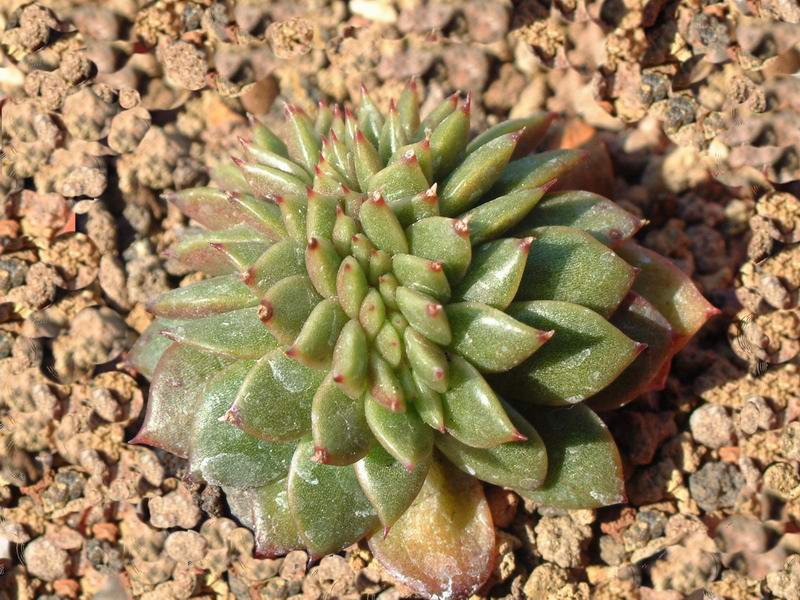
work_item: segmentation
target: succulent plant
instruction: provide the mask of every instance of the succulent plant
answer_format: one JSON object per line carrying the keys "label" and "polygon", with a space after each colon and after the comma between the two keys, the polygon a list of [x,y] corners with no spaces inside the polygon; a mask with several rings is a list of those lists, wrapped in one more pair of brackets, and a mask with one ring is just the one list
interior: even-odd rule
{"label": "succulent plant", "polygon": [[622,470],[616,445],[595,411],[615,408],[664,383],[672,357],[715,311],[679,269],[631,240],[643,221],[593,192],[568,191],[568,173],[582,161],[582,151],[567,149],[531,154],[554,118],[546,113],[502,122],[470,140],[470,99],[452,95],[420,120],[416,87],[411,83],[383,115],[365,91],[355,112],[321,104],[314,118],[292,105],[286,108],[286,142],[255,119],[241,156],[213,173],[221,188],[201,187],[168,194],[168,199],[205,230],[185,236],[169,251],[173,257],[211,277],[154,298],[149,308],[157,316],[130,354],[132,364],[152,381],[145,422],[133,442],[155,445],[189,460],[191,473],[225,490],[232,511],[255,532],[259,554],[272,557],[300,548],[317,558],[367,538],[374,555],[396,576],[424,596],[462,597],[476,590],[492,572],[495,534],[482,482],[511,489],[539,504],[567,508],[597,507],[625,501]]}

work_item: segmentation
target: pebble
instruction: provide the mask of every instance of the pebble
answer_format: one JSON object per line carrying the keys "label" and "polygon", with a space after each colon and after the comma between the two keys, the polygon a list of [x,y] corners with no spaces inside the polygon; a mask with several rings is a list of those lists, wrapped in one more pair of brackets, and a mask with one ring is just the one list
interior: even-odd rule
{"label": "pebble", "polygon": [[785,462],[776,462],[769,466],[764,472],[763,481],[765,489],[772,491],[782,498],[787,500],[791,500],[800,497],[800,477],[798,474],[796,466]]}
{"label": "pebble", "polygon": [[776,418],[775,414],[765,398],[761,396],[751,396],[746,400],[737,416],[737,425],[742,432],[746,434],[751,435],[760,429],[765,430],[772,429],[776,423]]}
{"label": "pebble", "polygon": [[174,527],[180,527],[184,529],[191,529],[196,525],[201,515],[199,508],[193,503],[191,494],[182,484],[177,490],[169,493],[164,496],[151,498],[148,505],[150,512],[150,524],[161,529],[166,529]]}
{"label": "pebble", "polygon": [[781,438],[781,452],[786,459],[796,461],[800,461],[800,421],[794,421],[785,426]]}
{"label": "pebble", "polygon": [[158,48],[157,55],[171,81],[180,87],[193,91],[201,89],[206,86],[206,74],[208,70],[208,63],[204,52],[186,41],[180,41],[168,42]]}
{"label": "pebble", "polygon": [[711,448],[718,448],[731,445],[734,440],[734,431],[733,422],[724,407],[714,404],[704,404],[693,412],[689,420],[690,427],[693,438],[699,443]]}
{"label": "pebble", "polygon": [[544,516],[535,527],[537,548],[544,559],[564,568],[576,567],[582,564],[581,555],[584,547],[591,537],[591,528],[578,525],[568,516]]}
{"label": "pebble", "polygon": [[479,48],[463,45],[449,46],[443,53],[443,57],[449,82],[453,88],[474,93],[481,92],[487,84],[489,68],[489,61],[484,52]]}
{"label": "pebble", "polygon": [[207,549],[207,542],[200,534],[194,531],[177,531],[170,534],[165,541],[165,550],[168,556],[177,562],[182,562],[190,565],[199,564],[205,556]]}
{"label": "pebble", "polygon": [[479,43],[491,43],[502,39],[508,31],[510,19],[509,7],[502,2],[482,0],[474,0],[464,4],[463,11],[467,21],[469,32],[473,40]]}
{"label": "pebble", "polygon": [[26,545],[24,551],[24,560],[29,572],[36,577],[45,581],[53,581],[67,576],[69,556],[67,552],[59,548],[51,541],[41,536]]}
{"label": "pebble", "polygon": [[689,476],[689,487],[692,497],[702,509],[709,512],[722,508],[733,506],[744,483],[744,479],[738,468],[734,465],[721,462],[709,462],[696,472]]}

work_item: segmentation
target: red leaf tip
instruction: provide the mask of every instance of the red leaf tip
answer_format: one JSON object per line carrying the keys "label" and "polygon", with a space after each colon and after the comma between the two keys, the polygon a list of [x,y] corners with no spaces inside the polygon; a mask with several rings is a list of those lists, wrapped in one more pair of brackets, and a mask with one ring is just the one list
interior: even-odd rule
{"label": "red leaf tip", "polygon": [[645,350],[648,346],[648,344],[641,342],[635,342],[634,347],[636,353],[639,354]]}
{"label": "red leaf tip", "polygon": [[389,112],[392,113],[397,111],[396,103],[394,98],[390,98],[389,108]]}
{"label": "red leaf tip", "polygon": [[470,90],[467,94],[465,101],[462,107],[462,111],[466,116],[470,116],[471,111],[472,93]]}
{"label": "red leaf tip", "polygon": [[428,265],[430,270],[434,272],[441,272],[443,268],[443,264],[439,261],[429,261]]}
{"label": "red leaf tip", "polygon": [[245,162],[245,161],[235,156],[231,156],[230,158],[235,165],[240,168],[244,166]]}
{"label": "red leaf tip", "polygon": [[434,369],[434,375],[435,379],[440,380],[444,379],[444,369],[438,367]]}
{"label": "red leaf tip", "polygon": [[523,434],[522,433],[515,429],[512,434],[512,440],[515,441],[520,441],[520,442],[529,440],[528,439],[528,437]]}
{"label": "red leaf tip", "polygon": [[339,384],[344,382],[344,376],[341,374],[335,374],[331,377],[335,383],[339,383]]}
{"label": "red leaf tip", "polygon": [[240,428],[242,427],[243,421],[240,411],[237,405],[233,404],[219,420],[223,422],[227,422],[235,427]]}
{"label": "red leaf tip", "polygon": [[255,268],[251,266],[248,269],[241,273],[239,277],[240,281],[249,287],[255,283]]}
{"label": "red leaf tip", "polygon": [[456,219],[453,224],[453,228],[457,234],[463,237],[467,237],[469,233],[469,229],[468,225],[465,221],[460,219]]}
{"label": "red leaf tip", "polygon": [[293,357],[297,356],[298,351],[297,350],[294,346],[290,346],[284,352],[286,356],[290,358],[295,358]]}
{"label": "red leaf tip", "polygon": [[541,188],[543,189],[543,193],[545,193],[556,184],[558,180],[557,178],[553,178],[542,184]]}
{"label": "red leaf tip", "polygon": [[376,191],[372,196],[371,198],[371,202],[376,205],[381,206],[386,204],[385,200],[381,194],[381,193]]}
{"label": "red leaf tip", "polygon": [[257,315],[259,319],[262,323],[267,324],[271,320],[274,311],[273,306],[268,300],[262,299],[260,303],[258,308]]}
{"label": "red leaf tip", "polygon": [[321,464],[329,464],[330,460],[330,456],[329,452],[325,449],[320,447],[315,447],[314,451],[313,460]]}
{"label": "red leaf tip", "polygon": [[555,331],[556,330],[550,330],[548,331],[544,331],[539,334],[539,340],[543,343],[547,341],[554,335]]}
{"label": "red leaf tip", "polygon": [[319,242],[315,237],[311,237],[310,239],[309,237],[307,244],[307,248],[312,251],[317,249],[319,246]]}
{"label": "red leaf tip", "polygon": [[529,236],[520,240],[519,245],[520,249],[524,252],[528,252],[534,240],[535,237]]}
{"label": "red leaf tip", "polygon": [[429,316],[434,317],[440,314],[443,308],[441,304],[435,303],[429,303],[426,307],[426,311]]}

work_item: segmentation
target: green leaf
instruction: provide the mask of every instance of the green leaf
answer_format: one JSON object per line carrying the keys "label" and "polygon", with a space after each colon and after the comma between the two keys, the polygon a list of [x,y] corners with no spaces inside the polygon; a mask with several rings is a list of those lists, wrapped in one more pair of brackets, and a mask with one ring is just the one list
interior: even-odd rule
{"label": "green leaf", "polygon": [[277,340],[285,344],[289,344],[297,337],[306,321],[314,308],[322,299],[317,293],[308,277],[301,275],[296,275],[282,279],[270,288],[261,301],[259,315],[262,322]]}
{"label": "green leaf", "polygon": [[450,286],[444,273],[442,263],[407,254],[395,254],[392,259],[393,273],[402,285],[431,296],[443,302],[449,301],[450,296]]}
{"label": "green leaf", "polygon": [[472,256],[472,251],[468,227],[463,221],[444,217],[430,217],[417,221],[407,228],[406,233],[411,250],[410,254],[441,263],[451,285],[457,284],[464,275],[469,267]]}
{"label": "green leaf", "polygon": [[352,254],[358,261],[365,273],[369,273],[369,261],[372,254],[376,249],[375,245],[370,240],[364,233],[356,233],[351,239],[351,248]]}
{"label": "green leaf", "polygon": [[585,400],[608,385],[631,363],[644,347],[630,339],[595,312],[581,306],[558,301],[515,302],[508,308],[508,314],[520,321],[543,331],[554,331],[553,337],[523,364],[492,381],[500,391],[525,403],[554,405],[571,404]]}
{"label": "green leaf", "polygon": [[126,361],[148,379],[152,380],[156,365],[165,351],[172,345],[173,341],[161,335],[162,330],[183,324],[188,321],[160,318],[156,318],[151,323],[142,333],[126,357]]}
{"label": "green leaf", "polygon": [[484,131],[471,141],[467,147],[466,153],[470,154],[485,144],[503,135],[517,131],[521,132],[522,136],[518,142],[513,158],[524,156],[533,150],[543,138],[555,116],[553,113],[540,112],[528,117],[511,119],[499,123]]}
{"label": "green leaf", "polygon": [[535,238],[518,291],[516,300],[557,300],[585,306],[607,318],[611,315],[630,289],[636,276],[636,271],[613,251],[599,242],[586,232],[567,227],[552,226],[532,229],[527,233]]}
{"label": "green leaf", "polygon": [[369,178],[364,191],[369,194],[380,192],[387,202],[391,203],[400,198],[411,196],[425,191],[429,188],[429,183],[419,163],[416,154],[413,150],[408,150],[398,161],[390,164]]}
{"label": "green leaf", "polygon": [[324,238],[310,238],[306,247],[305,256],[305,263],[308,276],[316,291],[324,298],[334,298],[337,294],[337,274],[341,263],[341,259],[332,242]]}
{"label": "green leaf", "polygon": [[230,423],[257,438],[269,441],[287,441],[299,438],[311,430],[311,410],[313,397],[324,376],[323,372],[310,369],[286,356],[282,349],[276,349],[258,360],[248,374],[226,417]]}
{"label": "green leaf", "polygon": [[293,146],[293,150],[297,153],[299,160],[311,174],[313,171],[320,153],[320,146],[319,137],[310,118],[300,109],[292,105],[287,105],[285,111],[285,115],[288,127],[289,137]]}
{"label": "green leaf", "polygon": [[214,276],[243,271],[251,266],[270,246],[270,242],[260,233],[246,225],[238,225],[224,231],[213,231],[195,232],[184,236],[175,244],[169,248],[168,255],[176,259],[189,268]]}
{"label": "green leaf", "polygon": [[404,230],[394,213],[380,194],[375,194],[361,206],[360,213],[361,224],[366,234],[376,247],[391,254],[408,253],[408,244]]}
{"label": "green leaf", "polygon": [[366,335],[358,321],[354,319],[346,323],[338,338],[334,349],[331,368],[331,372],[334,380],[343,392],[349,397],[355,399],[362,396],[367,384],[368,344]]}
{"label": "green leaf", "polygon": [[403,346],[398,332],[392,324],[386,321],[380,330],[374,342],[375,347],[384,359],[394,368],[399,367],[403,357]]}
{"label": "green leaf", "polygon": [[254,363],[250,361],[239,361],[229,366],[215,377],[205,388],[202,401],[195,414],[192,431],[193,441],[190,456],[190,467],[192,471],[201,473],[204,479],[211,484],[239,487],[257,487],[283,477],[288,470],[294,450],[294,444],[267,442],[252,437],[220,418],[226,413],[236,397]]}
{"label": "green leaf", "polygon": [[378,284],[378,289],[387,308],[394,310],[398,309],[396,301],[396,291],[399,286],[399,283],[396,277],[390,272],[379,277]]}
{"label": "green leaf", "polygon": [[495,532],[488,504],[478,481],[460,472],[440,459],[432,463],[422,488],[413,503],[394,524],[388,535],[378,532],[368,539],[370,550],[391,575],[425,598],[467,598],[478,590],[488,578],[492,571],[495,553]]}
{"label": "green leaf", "polygon": [[269,150],[261,148],[255,144],[240,138],[238,138],[250,160],[267,167],[281,171],[294,177],[301,181],[306,185],[310,186],[312,183],[312,179],[308,170],[291,159]]}
{"label": "green leaf", "polygon": [[459,214],[475,205],[479,200],[495,183],[506,168],[513,153],[520,135],[517,131],[499,137],[485,144],[466,157],[462,163],[448,176],[439,192],[439,202],[441,215],[452,216]]}
{"label": "green leaf", "polygon": [[469,136],[470,124],[470,109],[468,101],[465,105],[449,114],[431,133],[430,144],[433,161],[433,179],[442,179],[446,176],[462,161]]}
{"label": "green leaf", "polygon": [[232,160],[241,171],[250,188],[259,196],[263,198],[275,198],[279,196],[304,196],[306,192],[305,182],[283,171],[259,164],[242,161],[234,157]]}
{"label": "green leaf", "polygon": [[368,183],[373,176],[383,169],[383,163],[376,148],[359,129],[355,137],[353,156],[355,170],[360,190],[365,191],[368,187]]}
{"label": "green leaf", "polygon": [[365,401],[363,397],[352,399],[344,394],[329,374],[319,387],[314,398],[312,410],[312,431],[315,448],[315,460],[323,464],[342,465],[351,465],[366,455],[374,440],[365,416]]}
{"label": "green leaf", "polygon": [[374,509],[361,489],[352,466],[343,467],[324,465],[315,461],[313,443],[309,440],[299,444],[292,461],[288,483],[290,511],[313,559],[342,550],[376,529],[379,525],[379,520]]}
{"label": "green leaf", "polygon": [[457,109],[458,101],[458,93],[454,93],[439,104],[427,115],[420,125],[413,140],[417,141],[425,137],[426,131],[432,131],[450,114]]}
{"label": "green leaf", "polygon": [[230,359],[216,355],[208,354],[191,347],[173,343],[161,356],[152,379],[148,401],[143,423],[139,431],[130,443],[145,444],[161,448],[183,458],[188,457],[193,442],[192,427],[197,412],[203,401],[203,392],[206,385],[219,371],[231,363]]}
{"label": "green leaf", "polygon": [[416,86],[416,82],[412,79],[405,87],[398,100],[397,107],[401,124],[406,135],[409,139],[413,137],[419,127],[420,122],[419,103]]}
{"label": "green leaf", "polygon": [[511,162],[507,165],[492,188],[490,194],[491,196],[501,196],[517,190],[538,188],[546,183],[558,178],[575,168],[585,157],[585,152],[581,150],[567,149],[559,149],[540,153],[532,154]]}
{"label": "green leaf", "polygon": [[376,510],[386,533],[408,508],[417,496],[423,484],[430,466],[432,454],[417,463],[410,473],[404,465],[397,461],[380,445],[376,444],[362,460],[355,464],[355,471],[362,489]]}
{"label": "green leaf", "polygon": [[215,231],[224,230],[247,222],[246,216],[229,201],[226,191],[211,187],[196,187],[173,192],[164,192],[164,198],[176,205],[182,213],[208,230]]}
{"label": "green leaf", "polygon": [[376,289],[370,288],[361,304],[359,312],[359,321],[369,339],[374,340],[380,331],[384,324],[386,319],[386,312],[384,303],[380,294]]}
{"label": "green leaf", "polygon": [[521,283],[533,238],[529,237],[522,239],[510,238],[487,243],[475,248],[472,261],[469,269],[455,290],[453,298],[457,300],[480,302],[502,310],[506,308],[513,300]]}
{"label": "green leaf", "polygon": [[440,393],[428,386],[416,373],[406,369],[402,374],[410,377],[409,385],[413,387],[414,394],[413,401],[415,407],[422,420],[432,428],[442,432],[446,431],[444,421],[444,410],[442,400]]}
{"label": "green leaf", "polygon": [[509,405],[504,403],[504,407],[515,427],[528,439],[501,444],[493,448],[474,448],[460,442],[448,434],[437,433],[435,439],[436,447],[454,464],[467,473],[493,485],[530,490],[538,488],[544,480],[547,473],[547,452],[542,440],[532,425]]}
{"label": "green leaf", "polygon": [[307,210],[307,202],[306,197],[307,193],[304,188],[302,194],[286,195],[275,196],[274,200],[280,211],[282,220],[285,225],[288,235],[294,239],[301,242],[306,240],[306,234],[307,226],[306,222]]}
{"label": "green leaf", "polygon": [[321,99],[318,103],[318,109],[314,125],[314,129],[318,136],[326,135],[330,130],[334,117],[333,112],[326,102]]}
{"label": "green leaf", "polygon": [[282,215],[280,210],[274,201],[257,198],[249,193],[227,192],[228,202],[244,215],[244,222],[273,240],[282,240],[287,234]]}
{"label": "green leaf", "polygon": [[320,194],[312,190],[308,192],[307,199],[306,230],[306,239],[317,238],[331,239],[332,237],[337,217],[337,212],[341,210],[340,198],[336,196],[326,195]]}
{"label": "green leaf", "polygon": [[199,319],[195,319],[162,328],[161,334],[171,340],[192,346],[202,351],[225,355],[233,358],[246,359],[256,359],[277,346],[276,341],[260,321],[257,307],[250,307]]}
{"label": "green leaf", "polygon": [[338,303],[333,299],[324,299],[312,311],[302,328],[297,338],[286,351],[287,355],[311,368],[321,369],[329,367],[333,354],[335,345],[342,329],[348,320]]}
{"label": "green leaf", "polygon": [[438,197],[436,191],[437,185],[435,182],[431,187],[426,190],[415,195],[396,199],[391,202],[390,206],[401,224],[406,227],[419,220],[434,216],[438,216],[439,212],[438,207]]}
{"label": "green leaf", "polygon": [[357,112],[359,128],[362,130],[372,144],[377,148],[379,145],[379,139],[384,123],[384,119],[383,115],[367,93],[366,89],[362,84],[361,91],[361,97]]}
{"label": "green leaf", "polygon": [[666,258],[629,240],[618,248],[619,254],[628,262],[641,270],[636,279],[633,289],[651,302],[670,324],[678,337],[673,344],[673,352],[680,350],[705,323],[708,319],[719,314],[719,310],[711,305],[702,295],[688,276]]}
{"label": "green leaf", "polygon": [[450,389],[442,396],[446,431],[451,435],[463,443],[476,448],[491,448],[504,443],[520,439],[520,434],[513,425],[499,399],[477,369],[459,356],[453,356],[450,365]]}
{"label": "green leaf", "polygon": [[257,305],[258,299],[245,284],[240,281],[238,275],[231,274],[216,277],[200,281],[181,288],[174,289],[159,296],[147,305],[148,310],[160,317],[180,319],[194,319]]}
{"label": "green leaf", "polygon": [[383,250],[376,250],[371,253],[369,261],[369,269],[368,280],[371,285],[376,286],[378,285],[381,276],[388,273],[392,270],[392,255]]}
{"label": "green leaf", "polygon": [[244,282],[260,297],[267,293],[269,289],[279,281],[285,278],[296,275],[302,275],[306,274],[304,244],[292,239],[284,239],[271,246],[253,265],[244,275]]}
{"label": "green leaf", "polygon": [[542,486],[534,491],[515,489],[517,493],[541,505],[565,509],[590,509],[625,502],[623,472],[619,453],[611,435],[601,420],[587,406],[579,404],[568,407],[553,408],[541,407],[526,407],[523,413],[534,426],[543,440],[547,450],[548,468],[547,476]]}
{"label": "green leaf", "polygon": [[415,329],[407,327],[404,334],[405,348],[411,366],[415,375],[429,387],[441,393],[445,392],[449,387],[449,380],[448,373],[449,367],[446,355],[438,345],[433,343]]}
{"label": "green leaf", "polygon": [[401,383],[391,366],[373,350],[369,355],[368,369],[369,377],[369,394],[373,400],[379,403],[391,411],[402,412],[406,410],[406,400]]}
{"label": "green leaf", "polygon": [[550,333],[530,327],[505,313],[487,305],[475,302],[449,304],[445,309],[451,326],[453,337],[448,349],[465,358],[482,372],[493,373],[504,372],[522,363],[540,348],[550,337]]}
{"label": "green leaf", "polygon": [[411,326],[433,342],[444,345],[449,344],[452,338],[449,322],[441,304],[434,298],[406,287],[397,287],[395,298],[401,312]]}
{"label": "green leaf", "polygon": [[221,161],[214,166],[210,173],[211,181],[222,189],[228,192],[243,193],[249,193],[252,191],[239,168],[233,163],[226,161]]}
{"label": "green leaf", "polygon": [[516,225],[534,208],[547,189],[547,184],[536,188],[520,190],[480,204],[460,217],[468,224],[471,244],[476,245],[497,238]]}
{"label": "green leaf", "polygon": [[367,279],[364,271],[357,260],[351,256],[346,256],[340,265],[337,275],[336,288],[337,286],[337,298],[342,308],[351,319],[358,319],[360,309],[369,289]]}
{"label": "green leaf", "polygon": [[343,258],[349,256],[351,248],[352,238],[359,230],[358,226],[353,218],[349,216],[341,209],[337,209],[336,219],[331,239],[339,254]]}
{"label": "green leaf", "polygon": [[421,419],[411,406],[403,413],[390,411],[368,396],[365,402],[366,419],[370,429],[384,449],[388,452],[411,472],[419,462],[430,457],[433,445],[433,438],[432,431]]}
{"label": "green leaf", "polygon": [[[402,146],[397,149],[388,160],[387,166],[401,161],[412,153],[415,155],[420,168],[428,184],[431,184],[433,180],[433,160],[431,150],[430,139],[427,137],[420,141]],[[398,199],[393,198],[393,203]]]}
{"label": "green leaf", "polygon": [[288,149],[283,141],[267,126],[258,120],[253,114],[248,113],[248,118],[250,121],[253,143],[260,148],[271,151],[285,157],[289,157]]}
{"label": "green leaf", "polygon": [[586,231],[603,244],[612,245],[631,237],[643,226],[644,222],[633,214],[626,211],[613,202],[595,193],[584,191],[566,191],[547,195],[519,225],[519,231],[525,231],[542,226],[565,226]]}
{"label": "green leaf", "polygon": [[672,355],[675,337],[669,323],[650,302],[635,292],[631,292],[609,321],[630,338],[646,344],[647,348],[627,367],[615,381],[588,400],[589,406],[594,410],[611,410],[621,407],[651,388],[653,380]]}
{"label": "green leaf", "polygon": [[401,146],[405,145],[408,141],[407,135],[402,126],[401,120],[394,101],[392,100],[389,108],[388,117],[382,127],[379,139],[379,153],[383,162],[386,163],[389,159]]}

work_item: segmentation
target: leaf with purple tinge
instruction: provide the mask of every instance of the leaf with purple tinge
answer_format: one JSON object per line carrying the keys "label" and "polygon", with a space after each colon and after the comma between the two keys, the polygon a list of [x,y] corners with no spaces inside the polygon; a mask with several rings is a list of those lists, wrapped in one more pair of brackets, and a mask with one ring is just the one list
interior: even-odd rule
{"label": "leaf with purple tinge", "polygon": [[512,159],[516,159],[524,156],[533,150],[542,140],[550,125],[555,118],[557,114],[541,112],[527,117],[504,120],[486,130],[474,138],[468,145],[466,151],[469,154],[490,141],[502,135],[516,131],[522,131],[522,136],[517,143]]}
{"label": "leaf with purple tinge", "polygon": [[568,227],[556,226],[532,228],[524,233],[535,238],[531,248],[516,300],[557,300],[585,306],[607,318],[612,314],[632,286],[637,272],[612,250],[584,231]]}
{"label": "leaf with purple tinge", "polygon": [[249,435],[222,419],[236,397],[254,363],[243,359],[227,367],[206,385],[203,391],[203,400],[194,414],[192,425],[193,438],[190,455],[190,472],[201,474],[203,479],[213,485],[223,485],[241,488],[258,487],[283,477],[287,471],[295,448],[294,444],[263,441]]}
{"label": "leaf with purple tinge", "polygon": [[232,363],[231,359],[203,352],[191,347],[175,343],[164,352],[159,361],[152,379],[148,404],[142,427],[130,443],[142,443],[158,447],[184,458],[188,457],[193,439],[192,431],[194,419],[203,401],[205,386],[222,369]]}
{"label": "leaf with purple tinge", "polygon": [[603,244],[614,246],[624,240],[633,237],[644,224],[643,220],[623,209],[615,203],[595,193],[584,191],[563,191],[545,196],[516,229],[521,232],[528,231],[532,228],[543,226],[565,226],[586,231]]}
{"label": "leaf with purple tinge", "polygon": [[383,532],[378,532],[368,539],[370,550],[391,575],[424,597],[441,598],[465,598],[476,592],[487,579],[492,571],[495,555],[495,533],[490,511],[479,481],[457,470],[440,457],[432,463],[423,487],[413,503],[394,524],[385,537]]}
{"label": "leaf with purple tinge", "polygon": [[720,311],[705,299],[687,275],[666,258],[637,244],[631,240],[627,240],[617,248],[617,252],[630,264],[642,270],[637,276],[633,289],[652,303],[671,325],[678,337],[673,344],[673,354],[678,352],[705,323],[711,317],[718,315]]}
{"label": "leaf with purple tinge", "polygon": [[556,301],[514,302],[508,309],[509,315],[522,322],[543,331],[554,331],[553,337],[526,361],[511,371],[492,378],[493,385],[502,393],[525,404],[565,405],[580,402],[593,395],[611,383],[639,354],[645,346],[630,339],[595,312],[579,305]]}
{"label": "leaf with purple tinge", "polygon": [[488,194],[489,197],[497,197],[519,190],[536,188],[569,172],[585,158],[585,153],[579,150],[565,149],[560,149],[529,155],[511,162],[507,165]]}
{"label": "leaf with purple tinge", "polygon": [[155,318],[140,336],[126,357],[126,362],[150,380],[152,379],[157,363],[165,351],[172,345],[173,341],[160,334],[166,328],[178,326],[188,322],[174,319]]}
{"label": "leaf with purple tinge", "polygon": [[297,439],[310,430],[312,401],[316,391],[323,379],[324,372],[310,369],[286,356],[282,348],[277,348],[256,362],[244,381],[233,404],[226,416],[229,422],[250,434],[264,440],[283,441]]}
{"label": "leaf with purple tinge", "polygon": [[646,343],[647,347],[611,384],[589,399],[587,403],[593,410],[602,411],[615,409],[625,405],[652,387],[654,375],[660,372],[664,364],[668,363],[672,354],[675,337],[669,323],[650,302],[635,292],[631,291],[609,321],[629,337],[639,342]]}
{"label": "leaf with purple tinge", "polygon": [[183,214],[200,224],[206,229],[212,231],[225,230],[233,226],[247,223],[249,219],[229,201],[228,195],[225,191],[211,187],[198,187],[181,190],[177,192],[165,192],[164,198],[176,205]]}
{"label": "leaf with purple tinge", "polygon": [[235,273],[211,278],[169,291],[157,297],[148,304],[148,310],[160,317],[179,319],[195,319],[258,305],[258,299]]}
{"label": "leaf with purple tinge", "polygon": [[238,225],[224,231],[214,232],[195,232],[185,235],[164,254],[168,257],[176,259],[186,266],[193,270],[201,271],[208,275],[213,276],[239,272],[251,266],[269,247],[271,242],[247,225]]}
{"label": "leaf with purple tinge", "polygon": [[376,512],[361,488],[352,465],[342,467],[322,464],[315,460],[314,443],[307,439],[298,445],[290,467],[288,487],[290,511],[312,558],[318,558],[327,554],[337,552],[376,530],[380,523]]}
{"label": "leaf with purple tinge", "polygon": [[589,509],[625,502],[623,471],[619,452],[609,431],[596,414],[583,404],[556,408],[527,406],[521,411],[541,436],[547,449],[548,473],[544,483],[534,491],[514,489],[522,496],[544,506],[552,506],[564,509]]}

